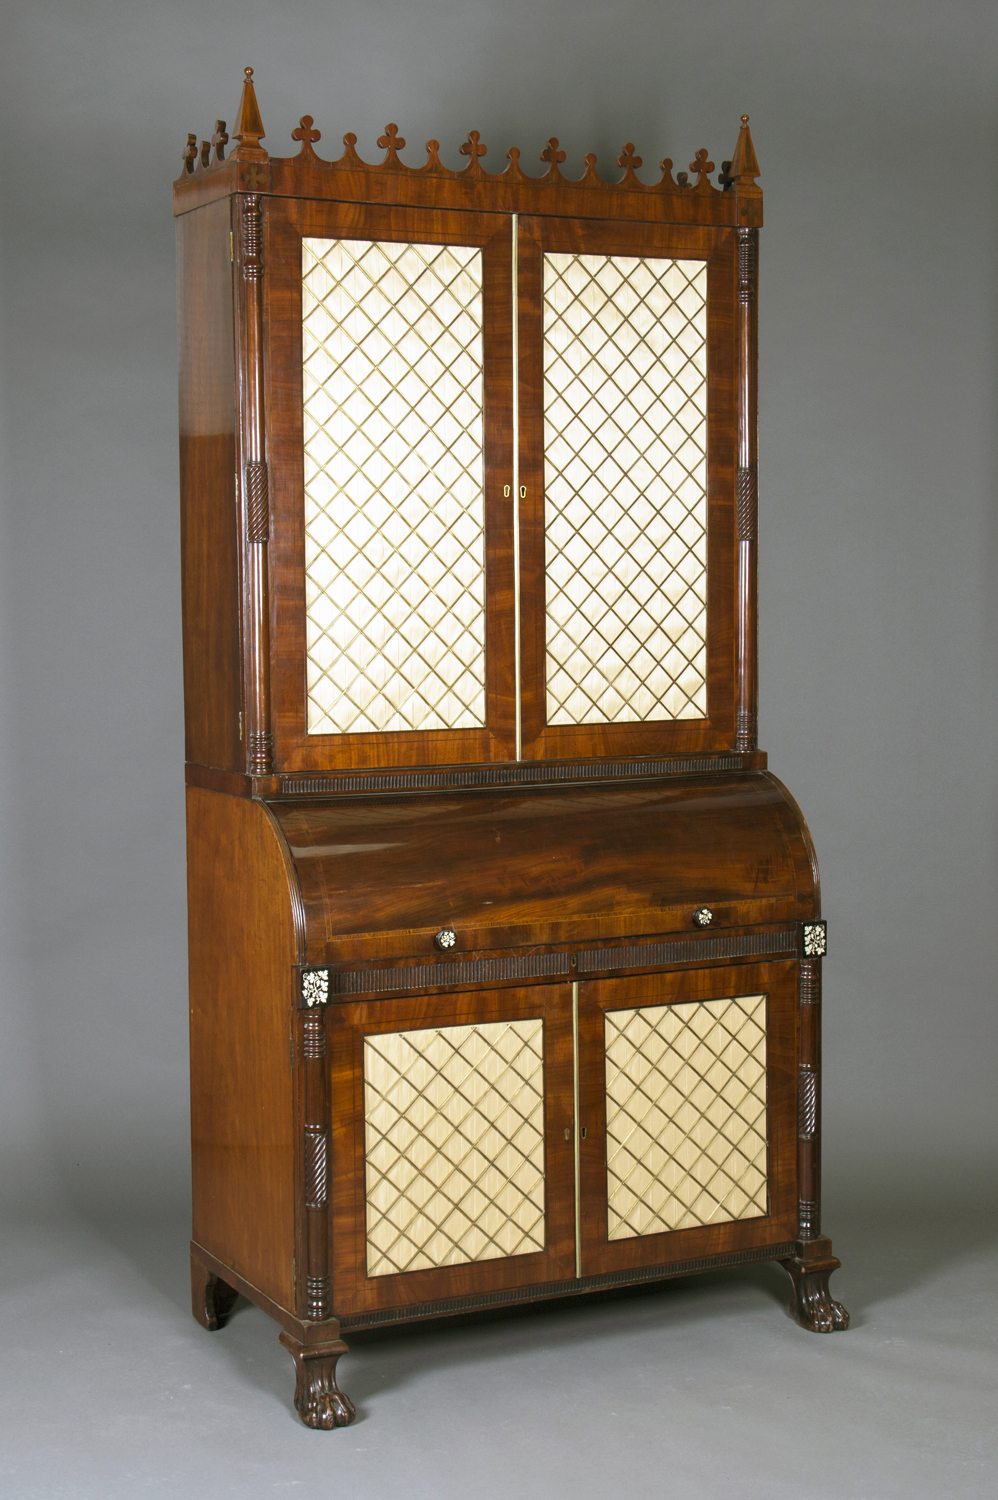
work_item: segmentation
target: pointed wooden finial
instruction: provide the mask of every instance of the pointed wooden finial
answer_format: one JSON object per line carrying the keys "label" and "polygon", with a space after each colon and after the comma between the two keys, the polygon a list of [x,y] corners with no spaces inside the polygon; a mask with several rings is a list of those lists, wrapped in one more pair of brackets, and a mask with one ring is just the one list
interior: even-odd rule
{"label": "pointed wooden finial", "polygon": [[741,115],[741,127],[733,158],[726,172],[727,178],[737,186],[755,186],[755,178],[760,175],[760,169],[749,128],[749,115]]}
{"label": "pointed wooden finial", "polygon": [[726,191],[734,191],[736,198],[736,218],[739,226],[747,229],[758,227],[762,222],[762,190],[755,180],[760,173],[760,169],[749,129],[749,116],[744,114],[741,118],[741,127],[732,162],[722,169],[722,184]]}
{"label": "pointed wooden finial", "polygon": [[250,154],[257,155],[266,155],[259,143],[265,134],[252,80],[253,70],[250,66],[244,69],[245,79],[232,137],[237,144],[235,157],[244,157]]}

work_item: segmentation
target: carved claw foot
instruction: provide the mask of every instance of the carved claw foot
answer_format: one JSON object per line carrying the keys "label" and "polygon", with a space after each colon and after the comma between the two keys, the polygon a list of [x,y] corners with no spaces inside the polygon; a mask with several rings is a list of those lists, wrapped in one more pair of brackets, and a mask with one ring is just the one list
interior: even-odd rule
{"label": "carved claw foot", "polygon": [[842,1305],[831,1297],[829,1286],[829,1275],[842,1264],[835,1256],[828,1257],[807,1261],[795,1257],[782,1260],[781,1264],[785,1267],[791,1279],[794,1296],[789,1312],[801,1326],[810,1331],[822,1334],[849,1328],[849,1315]]}
{"label": "carved claw foot", "polygon": [[238,1297],[238,1292],[221,1279],[202,1262],[192,1249],[191,1259],[192,1313],[196,1320],[209,1331],[215,1331],[223,1327]]}
{"label": "carved claw foot", "polygon": [[281,1332],[279,1339],[292,1355],[296,1372],[295,1407],[303,1423],[313,1428],[327,1430],[352,1424],[357,1413],[352,1402],[337,1386],[335,1373],[338,1359],[349,1347],[341,1340],[315,1345],[305,1345],[286,1332]]}

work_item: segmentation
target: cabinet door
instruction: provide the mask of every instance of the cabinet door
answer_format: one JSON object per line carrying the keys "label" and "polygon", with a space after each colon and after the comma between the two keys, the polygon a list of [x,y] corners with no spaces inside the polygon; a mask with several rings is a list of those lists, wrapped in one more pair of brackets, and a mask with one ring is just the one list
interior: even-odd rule
{"label": "cabinet door", "polygon": [[519,443],[523,754],[528,759],[725,749],[733,743],[736,402],[736,240],[731,230],[522,217],[518,234]]}
{"label": "cabinet door", "polygon": [[572,1278],[575,1267],[571,986],[545,986],[339,1005],[330,1013],[332,1132],[332,1303],[338,1315],[422,1304]]}
{"label": "cabinet door", "polygon": [[771,963],[580,983],[578,998],[580,1085],[580,1249],[583,1275],[655,1266],[786,1243],[796,1239],[796,964]]}
{"label": "cabinet door", "polygon": [[509,216],[269,199],[266,226],[267,413],[274,510],[270,554],[275,603],[272,693],[276,768],[291,771],[512,759],[515,751],[511,457],[512,369],[511,228]]}

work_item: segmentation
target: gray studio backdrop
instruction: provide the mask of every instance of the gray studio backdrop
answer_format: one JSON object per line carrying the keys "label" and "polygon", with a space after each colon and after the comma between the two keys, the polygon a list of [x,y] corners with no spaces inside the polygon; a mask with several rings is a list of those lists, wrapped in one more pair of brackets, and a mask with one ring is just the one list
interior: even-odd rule
{"label": "gray studio backdrop", "polygon": [[82,1209],[186,1211],[187,1153],[185,885],[173,230],[169,193],[186,137],[235,114],[244,64],[253,64],[270,151],[288,155],[299,114],[314,114],[328,156],[349,129],[369,160],[387,120],[397,122],[417,163],[432,136],[452,166],[468,129],[481,130],[493,171],[516,143],[526,166],[557,133],[577,174],[591,149],[607,173],[625,141],[634,141],[650,180],[667,153],[681,169],[704,144],[717,164],[733,150],[741,111],[749,110],[767,198],[761,267],[761,743],[808,815],[822,866],[831,947],[826,969],[826,1222],[857,1180],[872,1188],[917,1174],[941,1200],[975,1177],[994,1141],[996,357],[998,7],[990,0],[798,3],[739,0],[245,0],[206,5],[180,0],[8,1],[5,10],[2,385],[2,1017],[0,1123],[4,1189],[28,1210],[71,1197]]}

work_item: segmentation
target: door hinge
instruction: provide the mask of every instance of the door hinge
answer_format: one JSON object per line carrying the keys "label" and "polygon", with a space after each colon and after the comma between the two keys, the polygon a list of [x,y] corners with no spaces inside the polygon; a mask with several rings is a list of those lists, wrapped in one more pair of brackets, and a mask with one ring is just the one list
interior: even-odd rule
{"label": "door hinge", "polygon": [[229,236],[230,263],[234,263],[234,233],[230,229]]}
{"label": "door hinge", "polygon": [[242,711],[239,711],[238,716],[238,730],[240,743],[243,739],[243,715]]}

